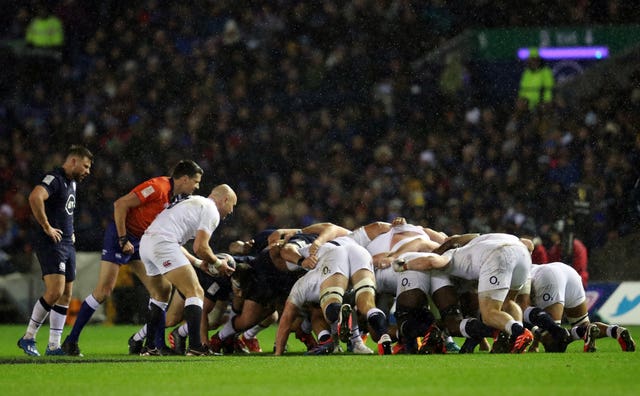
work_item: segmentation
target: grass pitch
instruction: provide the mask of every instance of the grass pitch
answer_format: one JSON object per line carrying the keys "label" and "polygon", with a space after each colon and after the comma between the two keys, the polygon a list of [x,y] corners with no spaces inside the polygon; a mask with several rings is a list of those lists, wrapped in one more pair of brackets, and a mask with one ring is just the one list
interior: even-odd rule
{"label": "grass pitch", "polygon": [[[581,352],[581,343],[571,344],[565,354],[533,353],[518,355],[494,355],[479,351],[470,355],[428,355],[358,356],[346,353],[326,356],[302,356],[304,346],[292,336],[289,340],[289,355],[278,358],[269,353],[240,356],[183,357],[179,356],[143,357],[127,355],[127,339],[137,330],[137,326],[87,326],[79,343],[85,357],[28,357],[15,345],[27,325],[0,325],[0,395],[58,394],[63,395],[173,395],[198,394],[231,395],[350,395],[475,395],[582,395],[587,394],[640,395],[640,353],[623,353],[615,340],[608,338],[598,339],[598,352],[590,354]],[[271,351],[275,330],[274,326],[259,334],[263,349]],[[43,326],[38,335],[38,349],[44,353],[49,328]],[[629,327],[637,342],[640,334],[640,327]]]}

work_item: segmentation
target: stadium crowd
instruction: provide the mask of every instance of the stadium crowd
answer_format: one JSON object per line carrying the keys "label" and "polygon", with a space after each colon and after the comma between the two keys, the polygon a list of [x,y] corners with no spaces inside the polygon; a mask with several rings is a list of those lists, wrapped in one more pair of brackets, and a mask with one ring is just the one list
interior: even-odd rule
{"label": "stadium crowd", "polygon": [[[413,70],[410,62],[469,27],[554,25],[615,24],[638,20],[638,9],[621,1],[504,3],[479,1],[459,3],[361,0],[248,2],[231,0],[182,2],[65,0],[43,2],[63,21],[65,40],[61,58],[54,58],[36,75],[19,68],[7,70],[0,106],[0,213],[2,250],[16,257],[29,250],[30,211],[26,198],[41,169],[50,169],[71,142],[82,143],[95,154],[94,167],[79,197],[77,228],[78,250],[100,250],[103,228],[112,213],[113,201],[141,180],[165,174],[181,158],[191,158],[204,168],[206,184],[229,181],[238,192],[238,206],[216,242],[225,247],[232,240],[247,240],[258,230],[330,221],[350,229],[377,220],[390,221],[398,215],[452,235],[470,231],[544,234],[557,219],[564,218],[571,184],[587,184],[592,190],[591,230],[581,236],[589,249],[597,249],[609,240],[630,232],[634,226],[628,194],[640,170],[640,68],[630,87],[610,87],[570,109],[559,95],[551,104],[530,110],[511,97],[495,104],[484,101],[471,69]],[[22,39],[35,12],[35,5],[10,3],[5,14],[3,40]]]}

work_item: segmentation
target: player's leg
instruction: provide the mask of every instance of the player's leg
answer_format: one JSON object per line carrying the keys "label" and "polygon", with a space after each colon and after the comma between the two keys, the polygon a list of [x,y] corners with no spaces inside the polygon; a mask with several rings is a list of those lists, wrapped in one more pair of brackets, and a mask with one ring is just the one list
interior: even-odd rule
{"label": "player's leg", "polygon": [[185,320],[187,324],[189,336],[189,347],[186,353],[188,355],[198,355],[207,354],[208,348],[202,344],[201,337],[201,324],[204,301],[204,292],[198,281],[196,274],[192,266],[187,263],[164,274],[165,278],[179,290],[184,294],[184,307],[183,312]]}

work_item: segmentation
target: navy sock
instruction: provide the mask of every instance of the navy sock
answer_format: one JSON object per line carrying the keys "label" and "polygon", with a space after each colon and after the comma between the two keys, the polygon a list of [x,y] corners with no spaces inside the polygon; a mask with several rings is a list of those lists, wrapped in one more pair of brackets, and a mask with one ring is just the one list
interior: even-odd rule
{"label": "navy sock", "polygon": [[79,338],[80,334],[84,327],[88,322],[91,318],[95,311],[94,309],[89,306],[86,302],[83,302],[79,311],[75,322],[71,331],[66,339],[72,342],[77,342]]}
{"label": "navy sock", "polygon": [[189,340],[189,348],[202,348],[202,342],[200,334],[200,329],[202,313],[202,308],[197,305],[188,305],[184,307],[184,317],[186,321],[188,326]]}

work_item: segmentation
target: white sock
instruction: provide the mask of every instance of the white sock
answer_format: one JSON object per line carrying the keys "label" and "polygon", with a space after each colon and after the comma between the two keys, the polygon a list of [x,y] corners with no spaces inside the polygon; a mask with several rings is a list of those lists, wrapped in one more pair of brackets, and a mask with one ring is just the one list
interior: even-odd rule
{"label": "white sock", "polygon": [[249,329],[244,332],[244,338],[249,339],[251,339],[256,338],[257,334],[261,331],[264,330],[264,327],[258,324]]}
{"label": "white sock", "polygon": [[223,340],[236,334],[236,331],[233,326],[231,318],[230,318],[219,332],[219,338]]}
{"label": "white sock", "polygon": [[[68,306],[55,305],[51,310],[49,320],[50,318],[49,350],[53,350],[60,348],[60,342],[66,320]],[[61,314],[59,311],[65,312]]]}
{"label": "white sock", "polygon": [[133,339],[135,341],[140,341],[144,340],[147,334],[147,325],[145,324],[139,331],[134,334]]}
{"label": "white sock", "polygon": [[188,335],[188,327],[187,323],[183,323],[178,329],[178,334],[183,337],[187,337]]}
{"label": "white sock", "polygon": [[97,301],[93,295],[92,293],[85,298],[84,302],[86,302],[88,306],[95,310],[97,310],[101,303]]}
{"label": "white sock", "polygon": [[48,311],[42,304],[39,299],[34,305],[32,312],[26,332],[24,338],[27,339],[35,339],[38,331],[46,319],[49,314],[50,306]]}

